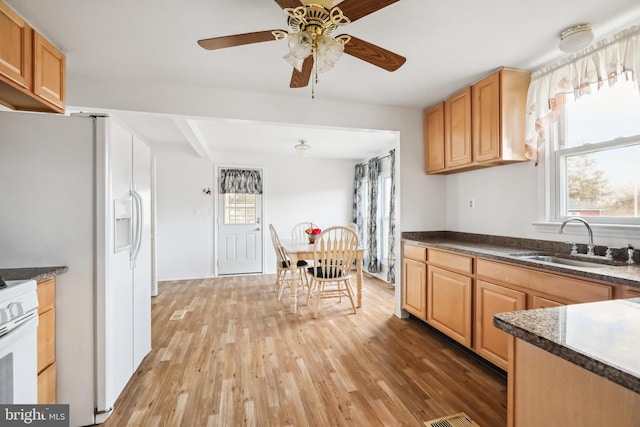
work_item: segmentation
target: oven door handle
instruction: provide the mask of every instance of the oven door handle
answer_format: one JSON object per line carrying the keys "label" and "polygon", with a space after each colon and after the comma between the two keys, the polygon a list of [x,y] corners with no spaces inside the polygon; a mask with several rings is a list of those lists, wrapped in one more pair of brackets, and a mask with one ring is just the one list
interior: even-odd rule
{"label": "oven door handle", "polygon": [[35,321],[35,325],[37,326],[39,321],[38,316],[37,310],[33,310],[28,312],[25,316],[14,322],[11,328],[7,328],[3,327],[0,331],[0,345],[6,339],[8,339],[16,333],[20,331],[29,321]]}

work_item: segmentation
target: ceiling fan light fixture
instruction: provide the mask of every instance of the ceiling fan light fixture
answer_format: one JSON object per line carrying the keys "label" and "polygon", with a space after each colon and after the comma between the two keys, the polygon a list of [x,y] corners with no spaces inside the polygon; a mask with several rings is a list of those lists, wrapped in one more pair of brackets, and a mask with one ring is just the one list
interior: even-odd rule
{"label": "ceiling fan light fixture", "polygon": [[290,52],[283,56],[283,60],[284,59],[299,72],[302,72],[303,62],[304,64],[304,58],[299,58],[294,55]]}
{"label": "ceiling fan light fixture", "polygon": [[564,52],[571,53],[579,51],[588,46],[595,37],[590,24],[580,24],[568,28],[561,32],[560,37],[559,49]]}
{"label": "ceiling fan light fixture", "polygon": [[316,60],[317,72],[322,73],[327,72],[333,68],[335,64],[341,57],[344,51],[344,44],[330,36],[325,35],[317,39],[316,56]]}
{"label": "ceiling fan light fixture", "polygon": [[311,34],[306,31],[301,31],[301,32],[292,34],[289,36],[289,40],[288,44],[289,48],[289,53],[298,58],[303,59],[307,57],[312,53],[313,47],[313,39]]}
{"label": "ceiling fan light fixture", "polygon": [[299,143],[294,146],[295,149],[298,156],[307,158],[309,154],[311,149],[311,146],[307,144],[305,140],[300,140]]}

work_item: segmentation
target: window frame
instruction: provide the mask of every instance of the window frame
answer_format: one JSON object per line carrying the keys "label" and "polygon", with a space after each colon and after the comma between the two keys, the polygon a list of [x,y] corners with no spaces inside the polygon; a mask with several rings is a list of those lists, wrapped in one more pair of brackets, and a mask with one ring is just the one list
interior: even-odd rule
{"label": "window frame", "polygon": [[[547,127],[547,140],[542,151],[541,161],[539,166],[538,181],[542,189],[539,194],[542,203],[540,213],[541,221],[533,224],[539,232],[558,233],[558,228],[560,223],[571,216],[564,214],[566,172],[564,168],[564,159],[571,155],[588,153],[640,144],[640,134],[628,137],[615,138],[611,140],[574,147],[557,149],[557,141],[564,132],[564,111],[561,110],[557,121]],[[598,234],[604,237],[633,239],[640,238],[640,218],[628,217],[603,217],[589,216],[584,218],[588,220],[594,230],[598,230]]]}

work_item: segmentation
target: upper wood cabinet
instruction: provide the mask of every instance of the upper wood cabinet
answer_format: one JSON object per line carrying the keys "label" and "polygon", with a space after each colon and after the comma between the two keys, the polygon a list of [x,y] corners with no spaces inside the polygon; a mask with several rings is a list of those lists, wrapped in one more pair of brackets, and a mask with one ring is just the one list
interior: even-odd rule
{"label": "upper wood cabinet", "polygon": [[65,103],[65,56],[51,43],[35,31],[34,34],[34,93],[43,99],[55,105],[64,109]]}
{"label": "upper wood cabinet", "polygon": [[32,68],[31,64],[32,54],[32,29],[24,20],[4,3],[0,0],[0,76],[3,82],[7,80],[26,89],[30,89],[32,80]]}
{"label": "upper wood cabinet", "polygon": [[472,164],[472,149],[471,120],[471,88],[467,88],[444,100],[444,124],[445,146],[445,169],[453,168]]}
{"label": "upper wood cabinet", "polygon": [[[425,167],[426,173],[453,173],[522,161],[526,161],[524,140],[526,99],[530,77],[530,72],[505,68],[501,69],[473,85],[454,94],[440,103],[426,109],[424,116],[424,133]],[[440,104],[443,106],[442,120],[436,115]],[[444,163],[437,161],[443,150],[445,155]]]}
{"label": "upper wood cabinet", "polygon": [[0,0],[0,103],[12,109],[19,110],[63,113],[65,106],[65,56],[47,40],[31,28],[27,22]]}
{"label": "upper wood cabinet", "polygon": [[440,171],[445,168],[445,154],[444,115],[444,102],[441,102],[424,111],[424,122],[423,120],[424,130],[425,160],[425,172],[428,173]]}
{"label": "upper wood cabinet", "polygon": [[474,151],[474,161],[482,165],[495,165],[526,161],[524,140],[525,136],[526,99],[530,80],[530,72],[504,68],[472,86],[472,135]]}

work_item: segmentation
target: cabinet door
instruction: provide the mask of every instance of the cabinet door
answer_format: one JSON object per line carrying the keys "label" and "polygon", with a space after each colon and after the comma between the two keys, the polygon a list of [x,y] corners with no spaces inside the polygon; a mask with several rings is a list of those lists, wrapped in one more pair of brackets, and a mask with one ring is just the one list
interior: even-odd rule
{"label": "cabinet door", "polygon": [[52,44],[38,33],[34,31],[34,93],[49,102],[59,107],[64,108],[65,104],[65,55]]}
{"label": "cabinet door", "polygon": [[0,75],[5,77],[20,86],[27,89],[31,88],[32,65],[31,61],[32,53],[32,29],[23,19],[3,2],[0,2]]}
{"label": "cabinet door", "polygon": [[500,159],[501,155],[500,150],[501,145],[500,136],[500,73],[495,73],[479,82],[472,87],[472,136],[474,151],[474,160],[478,162]]}
{"label": "cabinet door", "polygon": [[471,316],[472,278],[436,267],[428,266],[427,293],[427,322],[460,343],[469,347],[471,346],[471,331],[472,321]]}
{"label": "cabinet door", "polygon": [[471,164],[472,160],[471,127],[471,91],[469,86],[444,101],[445,139],[445,168],[456,167]]}
{"label": "cabinet door", "polygon": [[443,170],[445,167],[445,150],[444,121],[444,103],[441,102],[424,112],[424,130],[425,169],[426,173],[430,173]]}
{"label": "cabinet door", "polygon": [[403,267],[404,271],[403,280],[403,308],[420,319],[426,320],[426,294],[427,268],[426,264],[407,259],[403,259]]}
{"label": "cabinet door", "polygon": [[526,293],[479,280],[476,282],[475,347],[476,352],[499,367],[506,370],[508,366],[508,356],[509,334],[493,326],[493,318],[496,313],[524,310],[526,306]]}

